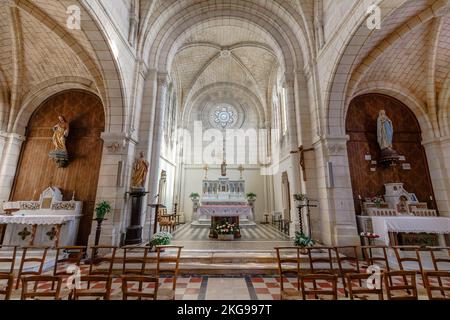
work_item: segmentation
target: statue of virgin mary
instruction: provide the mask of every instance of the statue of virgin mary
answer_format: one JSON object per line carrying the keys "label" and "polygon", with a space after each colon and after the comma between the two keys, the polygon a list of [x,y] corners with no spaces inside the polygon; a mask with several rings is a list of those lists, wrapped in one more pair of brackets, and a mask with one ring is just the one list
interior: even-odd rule
{"label": "statue of virgin mary", "polygon": [[378,143],[380,147],[381,150],[390,149],[394,148],[393,147],[393,136],[394,130],[392,122],[387,116],[385,110],[381,110],[378,117],[377,124],[377,135]]}

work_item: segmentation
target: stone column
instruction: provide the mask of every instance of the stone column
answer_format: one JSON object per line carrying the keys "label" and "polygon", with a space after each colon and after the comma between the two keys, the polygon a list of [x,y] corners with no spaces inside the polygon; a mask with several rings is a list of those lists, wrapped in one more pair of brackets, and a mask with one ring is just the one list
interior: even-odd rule
{"label": "stone column", "polygon": [[[150,170],[149,202],[154,202],[153,198],[157,195],[158,189],[158,182],[160,170],[160,161],[162,141],[163,133],[164,123],[163,123],[166,106],[166,96],[168,84],[168,73],[158,73],[157,78],[157,91],[155,108],[155,113],[153,129],[153,134],[152,153],[150,165],[151,171]],[[151,220],[149,221],[154,221],[152,215],[150,215]]]}
{"label": "stone column", "polygon": [[422,142],[427,156],[429,170],[434,192],[435,198],[440,215],[445,216],[450,216],[450,197],[449,193],[450,187],[450,137],[444,137]]}
{"label": "stone column", "polygon": [[[357,228],[350,174],[347,147],[348,136],[342,137],[328,137],[319,141],[314,145],[317,164],[317,178],[319,199],[320,227],[321,240],[327,245],[356,245],[360,244]],[[327,162],[331,162],[333,170],[332,174],[333,176],[334,185],[328,185],[327,181],[329,173],[327,169]]]}
{"label": "stone column", "polygon": [[23,136],[13,133],[0,132],[0,202],[9,200],[17,168],[21,150],[22,144],[26,138]]}
{"label": "stone column", "polygon": [[[119,245],[124,238],[128,220],[129,212],[125,194],[129,187],[131,169],[134,159],[135,141],[129,139],[125,133],[114,133],[108,132],[100,135],[104,142],[96,199],[96,203],[103,201],[108,201],[111,205],[113,210],[110,215],[105,216],[107,220],[103,222],[100,244],[107,245]],[[96,224],[93,222],[88,244],[92,245],[94,242]]]}
{"label": "stone column", "polygon": [[[298,143],[297,124],[296,109],[295,92],[294,88],[295,82],[292,75],[287,74],[285,83],[283,84],[286,91],[286,98],[288,125],[288,152],[298,150],[299,145]],[[299,219],[297,209],[293,200],[293,194],[300,193],[300,177],[299,158],[298,154],[290,154],[290,166],[291,170],[290,181],[290,191],[289,200],[291,204],[291,221],[293,222],[290,227],[290,234],[293,236],[299,225]]]}

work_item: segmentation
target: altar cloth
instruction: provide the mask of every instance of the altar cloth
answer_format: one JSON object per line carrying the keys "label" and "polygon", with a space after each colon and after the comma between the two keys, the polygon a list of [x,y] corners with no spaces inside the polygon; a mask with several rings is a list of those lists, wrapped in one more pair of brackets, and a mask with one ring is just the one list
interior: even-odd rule
{"label": "altar cloth", "polygon": [[401,233],[399,232],[408,233],[419,233],[442,234],[450,234],[450,217],[428,217],[406,216],[388,217],[375,216],[371,217],[364,217],[372,220],[373,233],[380,235],[380,240],[389,246],[389,232]]}
{"label": "altar cloth", "polygon": [[244,216],[251,217],[252,215],[252,210],[251,206],[243,205],[204,205],[199,207],[199,214],[204,215],[211,217],[235,217],[240,216],[240,217]]}
{"label": "altar cloth", "polygon": [[37,214],[35,215],[22,215],[4,216],[0,216],[0,224],[13,224],[36,225],[58,225],[63,224],[67,222],[76,220],[77,218],[81,218],[82,215],[51,215]]}

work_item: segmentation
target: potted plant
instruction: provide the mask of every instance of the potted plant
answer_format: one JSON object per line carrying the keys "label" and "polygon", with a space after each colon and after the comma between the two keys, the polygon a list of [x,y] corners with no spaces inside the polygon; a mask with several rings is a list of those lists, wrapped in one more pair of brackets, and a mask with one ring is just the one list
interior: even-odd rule
{"label": "potted plant", "polygon": [[313,246],[315,243],[316,242],[309,237],[307,236],[302,232],[298,231],[295,234],[295,240],[294,242],[295,246],[301,247],[301,252],[305,254],[307,253],[306,248],[306,247]]}
{"label": "potted plant", "polygon": [[219,240],[223,240],[227,241],[234,240],[234,234],[240,231],[239,227],[236,224],[232,223],[226,222],[224,223],[216,226],[216,231]]}
{"label": "potted plant", "polygon": [[[105,201],[103,201],[98,203],[95,209],[96,217],[94,220],[98,223],[97,224],[95,239],[95,246],[99,245],[100,237],[101,233],[102,223],[105,219],[106,215],[111,212],[112,208],[109,202]],[[93,254],[92,260],[96,258],[98,253],[96,250]]]}
{"label": "potted plant", "polygon": [[200,197],[201,196],[197,193],[191,193],[189,197],[190,197],[192,201],[195,201],[199,199]]}
{"label": "potted plant", "polygon": [[307,196],[305,195],[307,194],[300,193],[298,194],[294,194],[293,196],[295,201],[300,202],[304,202],[308,200]]}
{"label": "potted plant", "polygon": [[169,245],[170,244],[172,239],[172,235],[170,233],[166,232],[162,231],[164,232],[158,232],[153,235],[151,239],[150,244],[152,247]]}
{"label": "potted plant", "polygon": [[255,193],[247,193],[246,196],[248,201],[255,201],[257,196]]}
{"label": "potted plant", "polygon": [[381,206],[383,202],[383,198],[379,196],[376,196],[372,198],[372,202],[374,203],[377,208],[381,208]]}

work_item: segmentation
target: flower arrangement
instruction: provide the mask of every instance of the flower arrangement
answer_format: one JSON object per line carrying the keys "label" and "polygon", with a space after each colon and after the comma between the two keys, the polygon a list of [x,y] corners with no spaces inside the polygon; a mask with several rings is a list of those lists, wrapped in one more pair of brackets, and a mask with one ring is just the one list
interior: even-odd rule
{"label": "flower arrangement", "polygon": [[372,198],[371,201],[375,204],[377,208],[380,208],[382,203],[384,202],[383,198],[379,196],[376,196]]}
{"label": "flower arrangement", "polygon": [[366,232],[361,232],[360,235],[362,237],[373,239],[381,238],[380,237],[380,235],[374,233]]}
{"label": "flower arrangement", "polygon": [[235,234],[235,233],[240,231],[239,227],[236,224],[232,223],[226,222],[224,223],[216,226],[216,230],[217,234],[222,235],[226,235]]}
{"label": "flower arrangement", "polygon": [[166,232],[158,232],[153,235],[151,239],[150,244],[154,246],[163,245],[169,245],[172,239],[172,235],[170,233]]}
{"label": "flower arrangement", "polygon": [[294,244],[297,246],[304,248],[309,246],[313,246],[315,243],[315,241],[301,232],[297,231],[295,234],[295,239]]}

